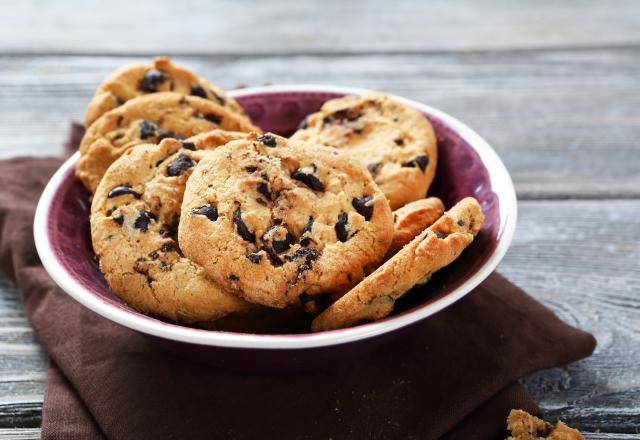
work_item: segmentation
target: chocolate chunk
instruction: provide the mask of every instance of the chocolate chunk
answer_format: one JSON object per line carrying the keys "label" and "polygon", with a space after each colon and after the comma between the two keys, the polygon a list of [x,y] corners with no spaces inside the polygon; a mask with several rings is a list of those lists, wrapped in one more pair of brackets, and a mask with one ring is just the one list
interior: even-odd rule
{"label": "chocolate chunk", "polygon": [[401,138],[396,138],[398,139],[394,139],[394,143],[398,146],[403,146],[404,144],[404,140]]}
{"label": "chocolate chunk", "polygon": [[332,118],[329,116],[324,116],[323,119],[323,125],[327,125],[332,123]]}
{"label": "chocolate chunk", "polygon": [[154,250],[147,255],[153,260],[155,260],[159,258],[159,254],[158,252]]}
{"label": "chocolate chunk", "polygon": [[304,129],[308,128],[308,122],[309,116],[306,116],[300,123],[297,130]]}
{"label": "chocolate chunk", "polygon": [[173,250],[174,250],[174,246],[172,242],[167,242],[162,244],[161,249],[164,252],[169,252]]}
{"label": "chocolate chunk", "polygon": [[246,168],[245,166],[245,171],[249,173],[252,173],[258,170],[259,169],[255,166],[247,166]]}
{"label": "chocolate chunk", "polygon": [[257,138],[256,140],[266,146],[272,148],[277,147],[277,140],[275,136],[271,134],[267,133],[262,135],[258,137]]}
{"label": "chocolate chunk", "polygon": [[210,221],[216,221],[218,218],[218,212],[216,207],[211,205],[212,204],[205,204],[205,205],[192,211],[193,214],[206,216]]}
{"label": "chocolate chunk", "polygon": [[311,241],[311,237],[310,236],[312,232],[314,221],[314,217],[310,216],[307,222],[302,231],[300,242],[301,246],[309,246],[309,245]]}
{"label": "chocolate chunk", "polygon": [[183,148],[194,151],[196,150],[196,145],[192,142],[185,141],[181,140],[180,142]]}
{"label": "chocolate chunk", "polygon": [[236,274],[232,273],[230,275],[229,273],[228,279],[232,281],[238,281],[240,278]]}
{"label": "chocolate chunk", "polygon": [[195,162],[186,154],[180,153],[172,162],[167,168],[167,175],[172,177],[176,176],[180,176],[184,171],[195,166]]}
{"label": "chocolate chunk", "polygon": [[291,177],[296,180],[300,181],[312,189],[316,191],[324,191],[324,185],[315,174],[317,168],[315,164],[311,164],[311,166],[304,167],[296,170],[292,173]]}
{"label": "chocolate chunk", "polygon": [[217,100],[220,105],[224,106],[226,103],[226,99],[215,92],[215,91],[211,89],[209,90],[213,97]]}
{"label": "chocolate chunk", "polygon": [[310,295],[305,292],[299,296],[300,301],[304,310],[308,313],[316,314],[319,313],[328,307],[331,303],[331,295],[328,293],[322,293],[318,294]]}
{"label": "chocolate chunk", "polygon": [[[284,252],[289,249],[296,239],[295,238],[286,227],[278,225],[279,226],[273,226],[270,230],[265,233],[265,236],[270,235],[269,237],[271,241],[271,245],[274,251],[278,254]],[[273,229],[273,232],[269,232]]]}
{"label": "chocolate chunk", "polygon": [[206,91],[202,86],[198,84],[195,84],[191,86],[190,94],[194,96],[196,96],[207,99],[208,97]]}
{"label": "chocolate chunk", "polygon": [[363,129],[361,128],[354,128],[353,131],[354,133],[359,135],[363,133]]}
{"label": "chocolate chunk", "polygon": [[221,123],[222,119],[222,117],[218,115],[211,113],[204,115],[204,118],[210,122],[211,122],[218,125]]}
{"label": "chocolate chunk", "polygon": [[403,167],[415,167],[417,166],[424,172],[429,163],[429,159],[428,156],[424,155],[419,155],[402,164]]}
{"label": "chocolate chunk", "polygon": [[124,217],[123,216],[119,216],[117,217],[113,217],[112,220],[117,224],[121,226],[122,226],[124,221]]}
{"label": "chocolate chunk", "polygon": [[134,224],[134,228],[141,230],[143,232],[148,232],[149,223],[153,220],[157,220],[157,216],[153,213],[149,211],[145,210],[141,210],[139,213],[139,217],[135,220]]}
{"label": "chocolate chunk", "polygon": [[348,215],[346,212],[342,212],[339,214],[338,221],[334,227],[338,240],[342,242],[346,242],[348,238]]}
{"label": "chocolate chunk", "polygon": [[463,220],[458,220],[457,224],[462,227],[463,227],[465,223],[464,222]]}
{"label": "chocolate chunk", "polygon": [[271,194],[269,188],[268,183],[264,182],[260,182],[257,187],[258,192],[265,196],[269,201],[271,198]]}
{"label": "chocolate chunk", "polygon": [[140,135],[140,139],[144,139],[143,140],[156,135],[157,128],[155,124],[153,122],[146,120],[144,120],[139,123]]}
{"label": "chocolate chunk", "polygon": [[163,129],[159,131],[158,136],[158,142],[159,142],[164,139],[170,138],[178,140],[182,138],[176,133],[170,130],[167,130]]}
{"label": "chocolate chunk", "polygon": [[434,232],[438,239],[443,239],[447,237],[447,234],[441,232],[436,230]]}
{"label": "chocolate chunk", "polygon": [[355,121],[361,117],[361,113],[355,111],[351,109],[342,109],[338,110],[333,113],[333,117],[341,122],[345,120],[351,121]]}
{"label": "chocolate chunk", "polygon": [[254,232],[250,231],[246,224],[244,222],[242,218],[242,212],[239,206],[234,213],[234,222],[237,228],[237,232],[244,240],[251,243],[255,243],[256,238]]}
{"label": "chocolate chunk", "polygon": [[111,198],[120,196],[128,194],[132,195],[136,198],[139,199],[141,196],[141,194],[132,189],[130,186],[126,185],[121,185],[114,187],[108,194],[108,198]]}
{"label": "chocolate chunk", "polygon": [[354,198],[352,201],[352,205],[356,210],[360,214],[364,217],[366,221],[370,220],[372,216],[374,208],[373,203],[373,196],[364,196],[359,198]]}
{"label": "chocolate chunk", "polygon": [[151,69],[146,71],[142,80],[141,79],[140,87],[143,91],[151,93],[157,92],[158,86],[168,79],[167,75],[161,71],[156,69]]}
{"label": "chocolate chunk", "polygon": [[368,171],[373,175],[377,173],[382,164],[378,162],[372,162],[374,163],[369,163],[367,166]]}
{"label": "chocolate chunk", "polygon": [[302,273],[311,269],[313,262],[319,258],[320,253],[317,249],[310,247],[301,247],[294,252],[290,254],[285,255],[285,260],[290,262],[302,259],[298,267],[298,273]]}
{"label": "chocolate chunk", "polygon": [[282,260],[271,248],[267,247],[263,247],[262,250],[264,250],[266,253],[268,257],[271,264],[275,267],[279,267],[283,265],[284,263]]}
{"label": "chocolate chunk", "polygon": [[261,254],[255,253],[251,253],[246,256],[248,260],[252,263],[257,264],[259,264],[262,258]]}

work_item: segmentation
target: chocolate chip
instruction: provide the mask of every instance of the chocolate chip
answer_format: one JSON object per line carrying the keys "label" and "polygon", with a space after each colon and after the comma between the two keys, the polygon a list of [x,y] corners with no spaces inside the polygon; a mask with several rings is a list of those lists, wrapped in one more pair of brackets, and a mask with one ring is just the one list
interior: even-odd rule
{"label": "chocolate chip", "polygon": [[465,224],[463,220],[458,220],[457,224],[462,227]]}
{"label": "chocolate chip", "polygon": [[436,230],[434,232],[438,239],[443,239],[447,237],[447,234],[441,232]]}
{"label": "chocolate chip", "polygon": [[134,228],[141,230],[143,232],[148,232],[149,223],[153,220],[157,220],[157,216],[151,212],[146,210],[141,210],[139,213],[139,217],[135,220],[134,224]]}
{"label": "chocolate chip", "polygon": [[298,126],[298,130],[304,129],[308,128],[308,122],[309,116],[307,115],[300,123]]}
{"label": "chocolate chip", "polygon": [[157,92],[158,86],[168,79],[167,75],[161,71],[156,69],[151,69],[144,73],[143,79],[141,80],[140,87],[143,91],[151,93]]}
{"label": "chocolate chip", "polygon": [[341,122],[345,120],[351,121],[355,121],[361,117],[361,113],[355,111],[350,109],[341,109],[339,110],[338,110],[333,113],[333,117],[337,119]]}
{"label": "chocolate chip", "polygon": [[216,207],[211,205],[212,204],[205,204],[205,205],[192,211],[193,214],[206,216],[210,221],[216,221],[218,218],[218,212]]}
{"label": "chocolate chip", "polygon": [[174,246],[172,242],[167,242],[162,244],[161,249],[164,252],[169,252],[174,250]]}
{"label": "chocolate chip", "polygon": [[401,138],[396,138],[398,139],[394,139],[394,143],[398,146],[403,146],[404,144],[404,140]]}
{"label": "chocolate chip", "polygon": [[226,103],[226,99],[215,92],[214,90],[210,89],[210,92],[214,98],[218,101],[220,105],[224,106]]}
{"label": "chocolate chip", "polygon": [[248,260],[252,263],[257,264],[259,264],[262,258],[261,254],[255,253],[251,253],[246,256]]}
{"label": "chocolate chip", "polygon": [[368,171],[373,175],[378,171],[381,165],[381,163],[377,162],[372,162],[374,163],[369,163],[367,166]]}
{"label": "chocolate chip", "polygon": [[291,177],[296,180],[300,181],[312,189],[316,191],[324,191],[324,184],[315,175],[317,168],[315,164],[311,164],[311,166],[309,166],[295,170],[292,174]]}
{"label": "chocolate chip", "polygon": [[267,133],[262,135],[258,137],[257,138],[256,140],[266,146],[272,148],[277,147],[277,140],[275,136]]}
{"label": "chocolate chip", "polygon": [[132,189],[130,186],[126,185],[121,185],[114,187],[108,194],[108,198],[111,198],[120,196],[128,194],[132,195],[136,198],[139,199],[141,196],[141,194]]}
{"label": "chocolate chip", "polygon": [[363,129],[361,128],[354,128],[353,131],[355,134],[359,134],[358,135],[363,133]]}
{"label": "chocolate chip", "polygon": [[338,240],[342,242],[346,242],[348,238],[348,215],[346,212],[342,212],[339,214],[338,221],[334,227]]}
{"label": "chocolate chip", "polygon": [[314,314],[319,313],[328,307],[331,303],[331,295],[328,293],[322,293],[318,294],[310,295],[305,292],[300,295],[299,298],[302,304],[303,309],[308,313]]}
{"label": "chocolate chip", "polygon": [[370,220],[372,216],[374,208],[372,201],[373,201],[373,196],[364,196],[359,198],[354,198],[352,201],[352,205],[356,210],[360,214],[364,217],[366,221]]}
{"label": "chocolate chip", "polygon": [[236,274],[232,273],[230,275],[229,273],[228,279],[232,281],[238,281],[240,278]]}
{"label": "chocolate chip", "polygon": [[402,164],[403,167],[415,167],[417,166],[424,172],[429,163],[429,159],[428,156],[424,155],[419,155]]}
{"label": "chocolate chip", "polygon": [[153,122],[146,120],[144,120],[139,123],[140,135],[140,139],[144,139],[143,140],[156,135],[157,128],[155,124]]}
{"label": "chocolate chip", "polygon": [[151,252],[147,255],[153,260],[157,260],[155,259],[159,258],[159,253],[155,250]]}
{"label": "chocolate chip", "polygon": [[186,154],[180,153],[172,162],[167,168],[167,175],[172,177],[176,176],[180,176],[184,171],[195,166],[195,162]]}
{"label": "chocolate chip", "polygon": [[263,242],[269,243],[274,252],[277,254],[284,252],[289,249],[296,239],[295,238],[286,227],[280,224],[275,224],[266,231],[262,238]]}
{"label": "chocolate chip", "polygon": [[222,117],[218,115],[211,113],[204,115],[204,118],[210,122],[211,122],[218,125],[221,123],[222,119]]}
{"label": "chocolate chip", "polygon": [[180,141],[181,144],[183,148],[193,151],[197,150],[196,149],[196,147],[195,143],[186,141]]}
{"label": "chocolate chip", "polygon": [[271,264],[275,267],[279,267],[283,265],[284,263],[280,257],[270,248],[266,247],[263,247],[262,250],[264,250],[268,257]]}
{"label": "chocolate chip", "polygon": [[206,91],[202,86],[198,84],[195,84],[191,86],[190,94],[196,96],[207,99],[208,97]]}
{"label": "chocolate chip", "polygon": [[252,173],[258,170],[259,169],[255,166],[247,166],[246,168],[245,166],[245,171],[249,173]]}
{"label": "chocolate chip", "polygon": [[298,272],[301,273],[311,269],[313,262],[319,258],[320,253],[317,249],[310,247],[301,247],[294,252],[290,254],[285,255],[285,260],[290,262],[302,259],[304,260],[299,264],[298,268]]}
{"label": "chocolate chip", "polygon": [[255,243],[256,238],[254,232],[250,231],[246,224],[244,222],[242,218],[242,212],[239,206],[234,213],[234,222],[237,228],[238,234],[246,241],[251,243]]}
{"label": "chocolate chip", "polygon": [[329,116],[324,116],[323,119],[323,124],[326,125],[331,124],[332,122],[332,118]]}
{"label": "chocolate chip", "polygon": [[176,133],[170,130],[166,130],[164,129],[159,131],[158,136],[158,142],[164,139],[170,138],[178,140],[182,138]]}
{"label": "chocolate chip", "polygon": [[113,217],[112,220],[117,224],[121,226],[122,226],[124,221],[124,217],[123,216],[119,216],[117,217]]}

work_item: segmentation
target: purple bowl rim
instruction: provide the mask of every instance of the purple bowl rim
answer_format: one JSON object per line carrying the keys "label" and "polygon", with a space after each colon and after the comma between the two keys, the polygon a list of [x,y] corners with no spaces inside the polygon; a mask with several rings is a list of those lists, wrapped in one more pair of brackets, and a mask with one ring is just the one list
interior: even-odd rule
{"label": "purple bowl rim", "polygon": [[[517,199],[512,180],[507,169],[493,148],[478,134],[462,122],[442,111],[416,101],[390,94],[393,98],[440,120],[450,129],[467,142],[478,155],[488,172],[492,187],[499,200],[500,222],[497,236],[498,243],[492,253],[480,268],[459,286],[444,296],[396,316],[383,320],[343,329],[322,332],[286,335],[250,334],[204,330],[176,325],[133,313],[125,309],[116,307],[89,291],[64,269],[53,251],[48,233],[49,213],[54,196],[68,172],[78,160],[79,152],[72,155],[54,174],[45,188],[38,203],[34,220],[34,236],[37,250],[45,269],[62,290],[89,309],[110,320],[137,331],[162,338],[191,344],[242,349],[304,349],[324,347],[354,342],[377,336],[397,330],[426,318],[454,303],[472,290],[490,275],[505,255],[512,241],[517,220]],[[360,94],[372,91],[366,89],[338,86],[316,85],[290,85],[254,87],[230,91],[229,95],[235,98],[267,94],[302,93],[323,93]]]}

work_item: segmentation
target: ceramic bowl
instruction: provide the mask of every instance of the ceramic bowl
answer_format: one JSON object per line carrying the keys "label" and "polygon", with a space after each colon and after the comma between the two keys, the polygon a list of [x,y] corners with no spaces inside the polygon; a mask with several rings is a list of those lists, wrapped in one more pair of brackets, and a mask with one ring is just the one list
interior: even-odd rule
{"label": "ceramic bowl", "polygon": [[[448,208],[466,196],[473,196],[479,201],[487,218],[476,239],[453,264],[438,272],[427,285],[415,288],[399,301],[392,315],[382,320],[345,329],[316,333],[270,335],[204,330],[169,322],[142,314],[124,304],[110,291],[94,259],[89,232],[89,194],[74,176],[78,153],[69,158],[54,175],[46,187],[39,202],[34,223],[35,242],[43,265],[58,285],[81,304],[107,319],[151,337],[173,350],[188,356],[234,369],[270,371],[298,370],[330,362],[339,357],[353,356],[400,335],[399,331],[427,318],[463,297],[479,284],[495,269],[510,245],[515,228],[517,211],[515,191],[509,173],[496,153],[487,142],[463,123],[441,111],[418,102],[395,96],[398,100],[415,108],[431,121],[437,135],[439,152],[437,173],[429,194],[439,196]],[[341,96],[366,92],[361,89],[327,86],[271,86],[238,90],[231,93],[261,129],[289,136],[306,115],[319,109],[324,101]]]}

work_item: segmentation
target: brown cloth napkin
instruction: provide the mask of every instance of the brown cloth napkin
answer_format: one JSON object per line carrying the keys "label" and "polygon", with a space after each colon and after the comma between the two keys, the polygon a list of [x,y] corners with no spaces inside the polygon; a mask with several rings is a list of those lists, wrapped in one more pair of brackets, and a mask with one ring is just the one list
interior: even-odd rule
{"label": "brown cloth napkin", "polygon": [[[514,407],[538,413],[539,409],[517,380],[532,371],[565,364],[589,355],[595,347],[594,336],[563,323],[549,310],[495,272],[463,300],[415,326],[399,340],[368,355],[335,366],[332,370],[285,375],[269,375],[234,373],[187,361],[163,350],[149,338],[108,321],[81,306],[57,287],[39,263],[33,242],[32,225],[35,207],[43,186],[62,160],[58,158],[18,158],[0,162],[0,265],[18,284],[29,320],[52,359],[46,380],[42,430],[42,439],[92,438],[137,439],[207,438],[212,439],[436,439],[504,439],[506,415]],[[77,127],[73,144],[79,140]]]}

